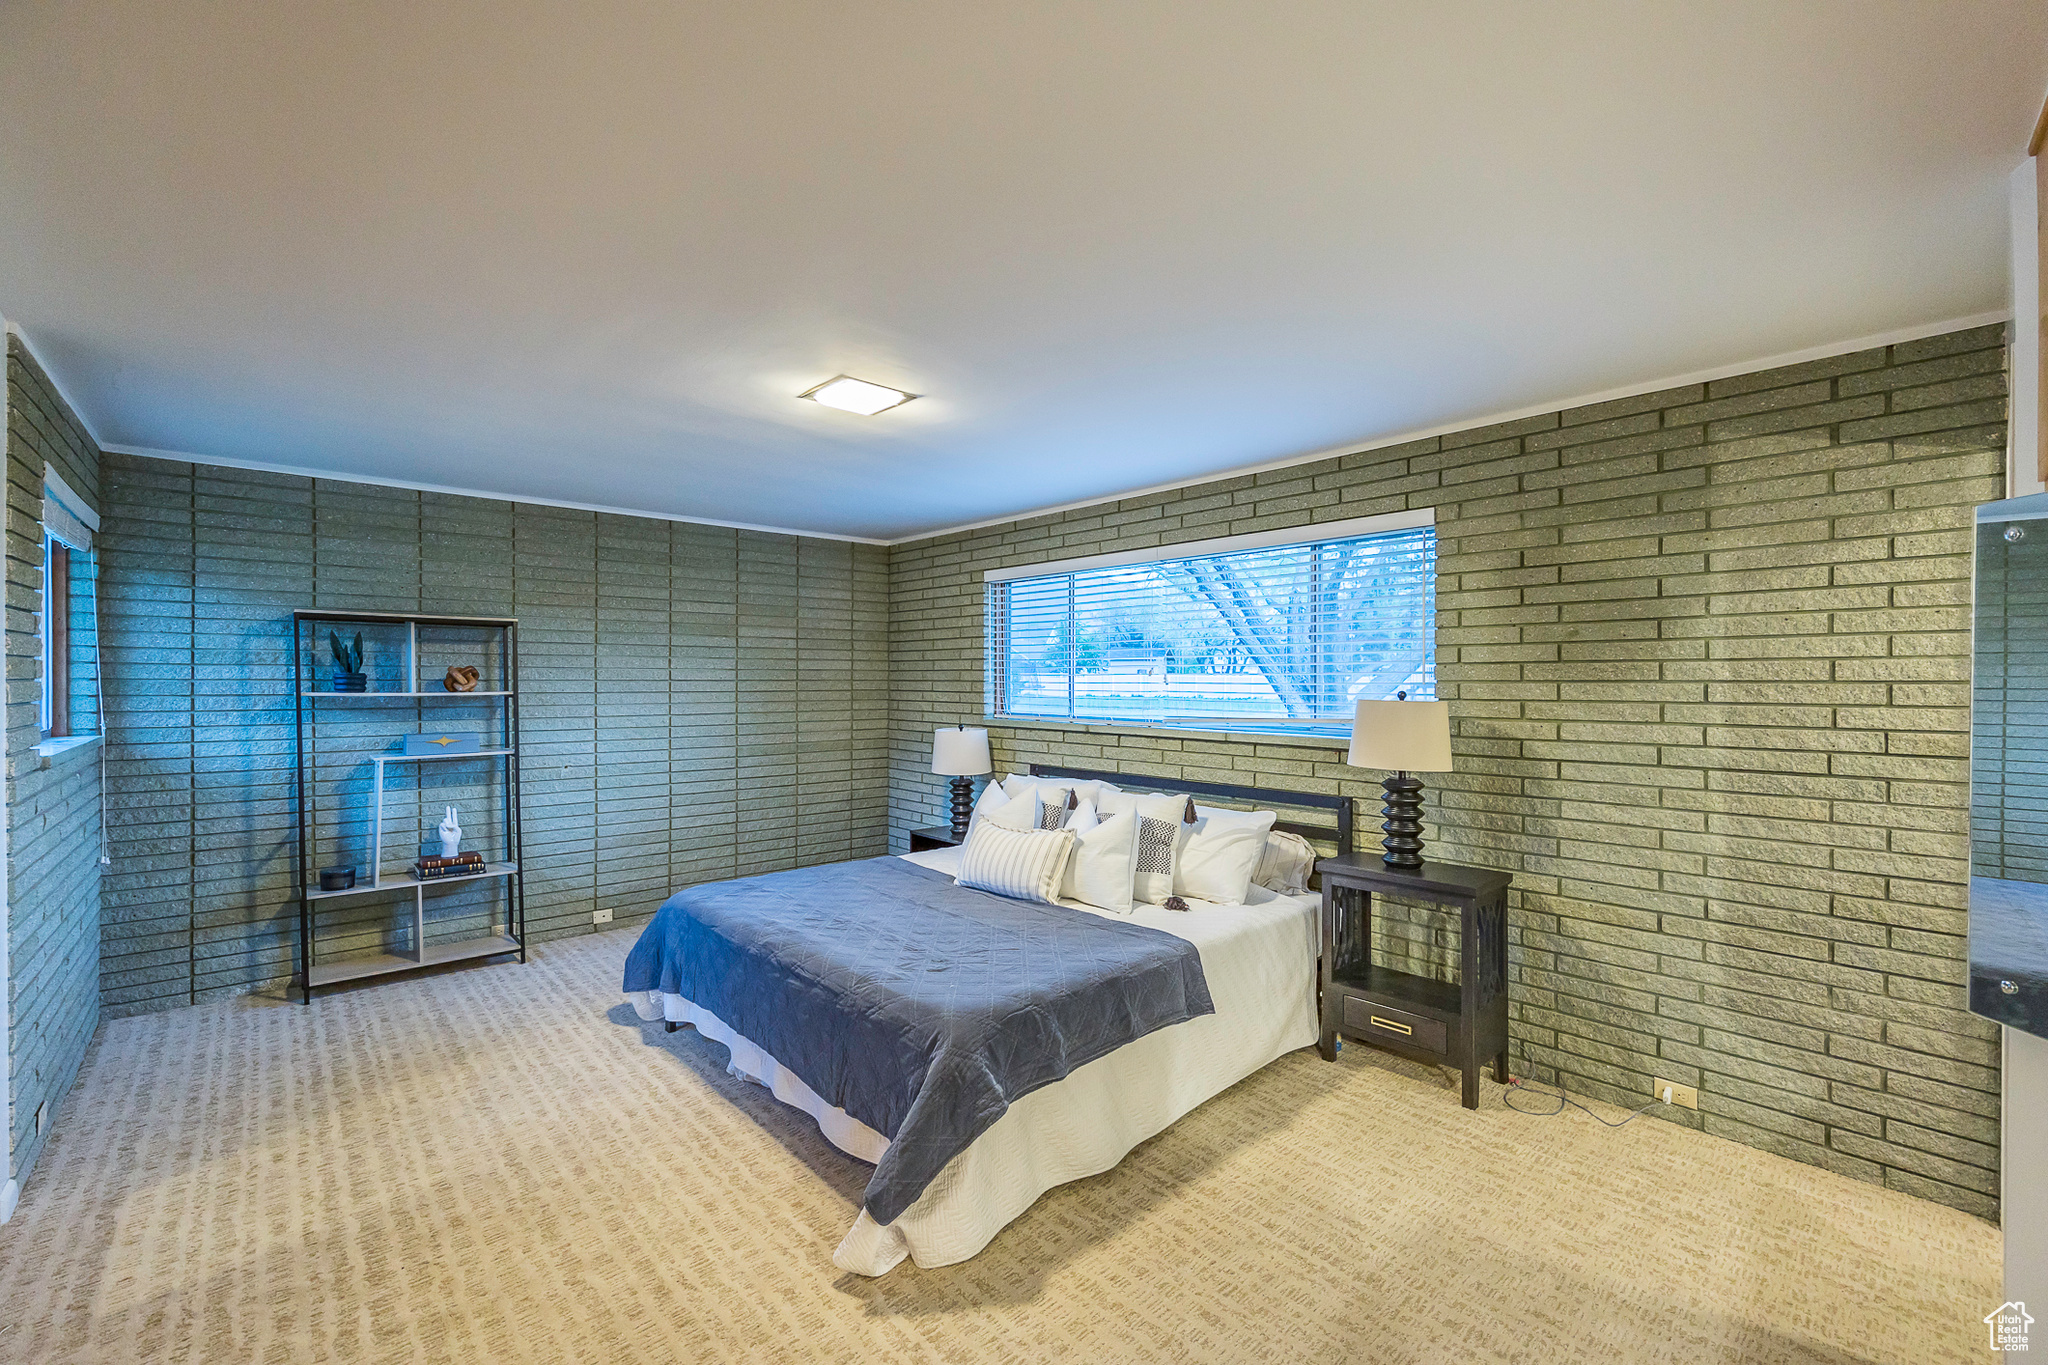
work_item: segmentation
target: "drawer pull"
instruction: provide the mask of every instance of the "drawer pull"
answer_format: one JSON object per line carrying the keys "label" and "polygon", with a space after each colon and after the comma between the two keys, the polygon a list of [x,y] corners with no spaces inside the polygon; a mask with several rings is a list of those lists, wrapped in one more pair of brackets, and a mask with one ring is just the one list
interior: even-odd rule
{"label": "drawer pull", "polygon": [[1370,1015],[1369,1018],[1372,1025],[1394,1031],[1404,1035],[1413,1036],[1413,1029],[1406,1025],[1375,1015]]}

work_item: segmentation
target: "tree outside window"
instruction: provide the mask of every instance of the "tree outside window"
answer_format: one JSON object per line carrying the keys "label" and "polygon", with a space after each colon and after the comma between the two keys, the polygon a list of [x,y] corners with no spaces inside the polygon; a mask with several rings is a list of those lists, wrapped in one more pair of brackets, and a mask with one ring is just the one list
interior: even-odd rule
{"label": "tree outside window", "polygon": [[1434,529],[1425,527],[1316,543],[1289,545],[1011,580],[990,586],[989,625],[996,712],[1019,717],[1343,732],[1360,698],[1434,696]]}

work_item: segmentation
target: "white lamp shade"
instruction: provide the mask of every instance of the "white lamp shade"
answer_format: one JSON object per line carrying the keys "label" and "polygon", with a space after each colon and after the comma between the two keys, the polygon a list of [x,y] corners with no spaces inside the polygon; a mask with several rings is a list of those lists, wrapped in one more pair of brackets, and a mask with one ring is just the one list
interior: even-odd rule
{"label": "white lamp shade", "polygon": [[1443,772],[1452,770],[1447,702],[1362,700],[1357,703],[1353,735],[1347,759],[1349,765],[1390,771]]}
{"label": "white lamp shade", "polygon": [[932,772],[939,775],[970,776],[985,774],[993,770],[987,730],[979,728],[944,727],[934,731]]}

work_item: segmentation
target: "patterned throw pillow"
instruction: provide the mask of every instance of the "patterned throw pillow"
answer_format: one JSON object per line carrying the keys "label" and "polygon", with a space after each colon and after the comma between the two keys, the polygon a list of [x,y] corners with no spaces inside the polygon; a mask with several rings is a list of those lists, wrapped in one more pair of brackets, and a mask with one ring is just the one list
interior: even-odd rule
{"label": "patterned throw pillow", "polygon": [[[1193,809],[1192,799],[1184,794],[1139,795],[1117,793],[1104,795],[1097,807],[1104,818],[1130,811],[1140,819],[1133,870],[1133,890],[1135,901],[1161,906],[1175,892],[1173,868],[1192,828],[1186,823]],[[1150,843],[1147,847],[1148,823]]]}
{"label": "patterned throw pillow", "polygon": [[1317,856],[1316,849],[1300,836],[1285,831],[1274,831],[1269,835],[1253,879],[1257,884],[1281,893],[1302,894],[1308,890],[1308,879],[1313,871]]}
{"label": "patterned throw pillow", "polygon": [[[1069,814],[1070,808],[1066,800],[1051,801],[1041,798],[1038,802],[1038,829],[1043,830],[1057,830],[1064,827]],[[1067,799],[1072,800],[1069,793]]]}
{"label": "patterned throw pillow", "polygon": [[956,884],[1022,900],[1057,903],[1062,878],[1074,846],[1075,834],[1064,830],[1014,831],[986,821],[972,832],[963,850]]}
{"label": "patterned throw pillow", "polygon": [[1154,904],[1162,903],[1171,893],[1174,867],[1174,856],[1179,830],[1177,822],[1140,815],[1137,849],[1133,867],[1135,896],[1138,900]]}

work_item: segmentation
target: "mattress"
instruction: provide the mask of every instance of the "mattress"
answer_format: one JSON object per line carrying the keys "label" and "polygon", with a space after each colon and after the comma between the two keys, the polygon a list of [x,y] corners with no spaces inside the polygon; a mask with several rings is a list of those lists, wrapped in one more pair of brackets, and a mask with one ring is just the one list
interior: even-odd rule
{"label": "mattress", "polygon": [[[908,1209],[884,1226],[862,1208],[834,1256],[835,1265],[854,1274],[880,1276],[908,1257],[923,1268],[968,1260],[1049,1188],[1110,1169],[1129,1151],[1208,1099],[1282,1055],[1318,1040],[1313,988],[1318,898],[1280,895],[1255,887],[1246,906],[1216,906],[1194,900],[1186,913],[1141,905],[1129,919],[1189,941],[1199,952],[1215,1012],[1148,1034],[1015,1101],[998,1121],[953,1158]],[[877,1162],[888,1147],[888,1138],[825,1101],[767,1052],[689,1000],[651,992],[634,1003],[641,1016],[689,1024],[730,1049],[732,1073],[764,1085],[782,1101],[811,1115],[829,1141],[859,1160]],[[958,866],[958,847],[905,855],[910,862],[949,873]]]}

